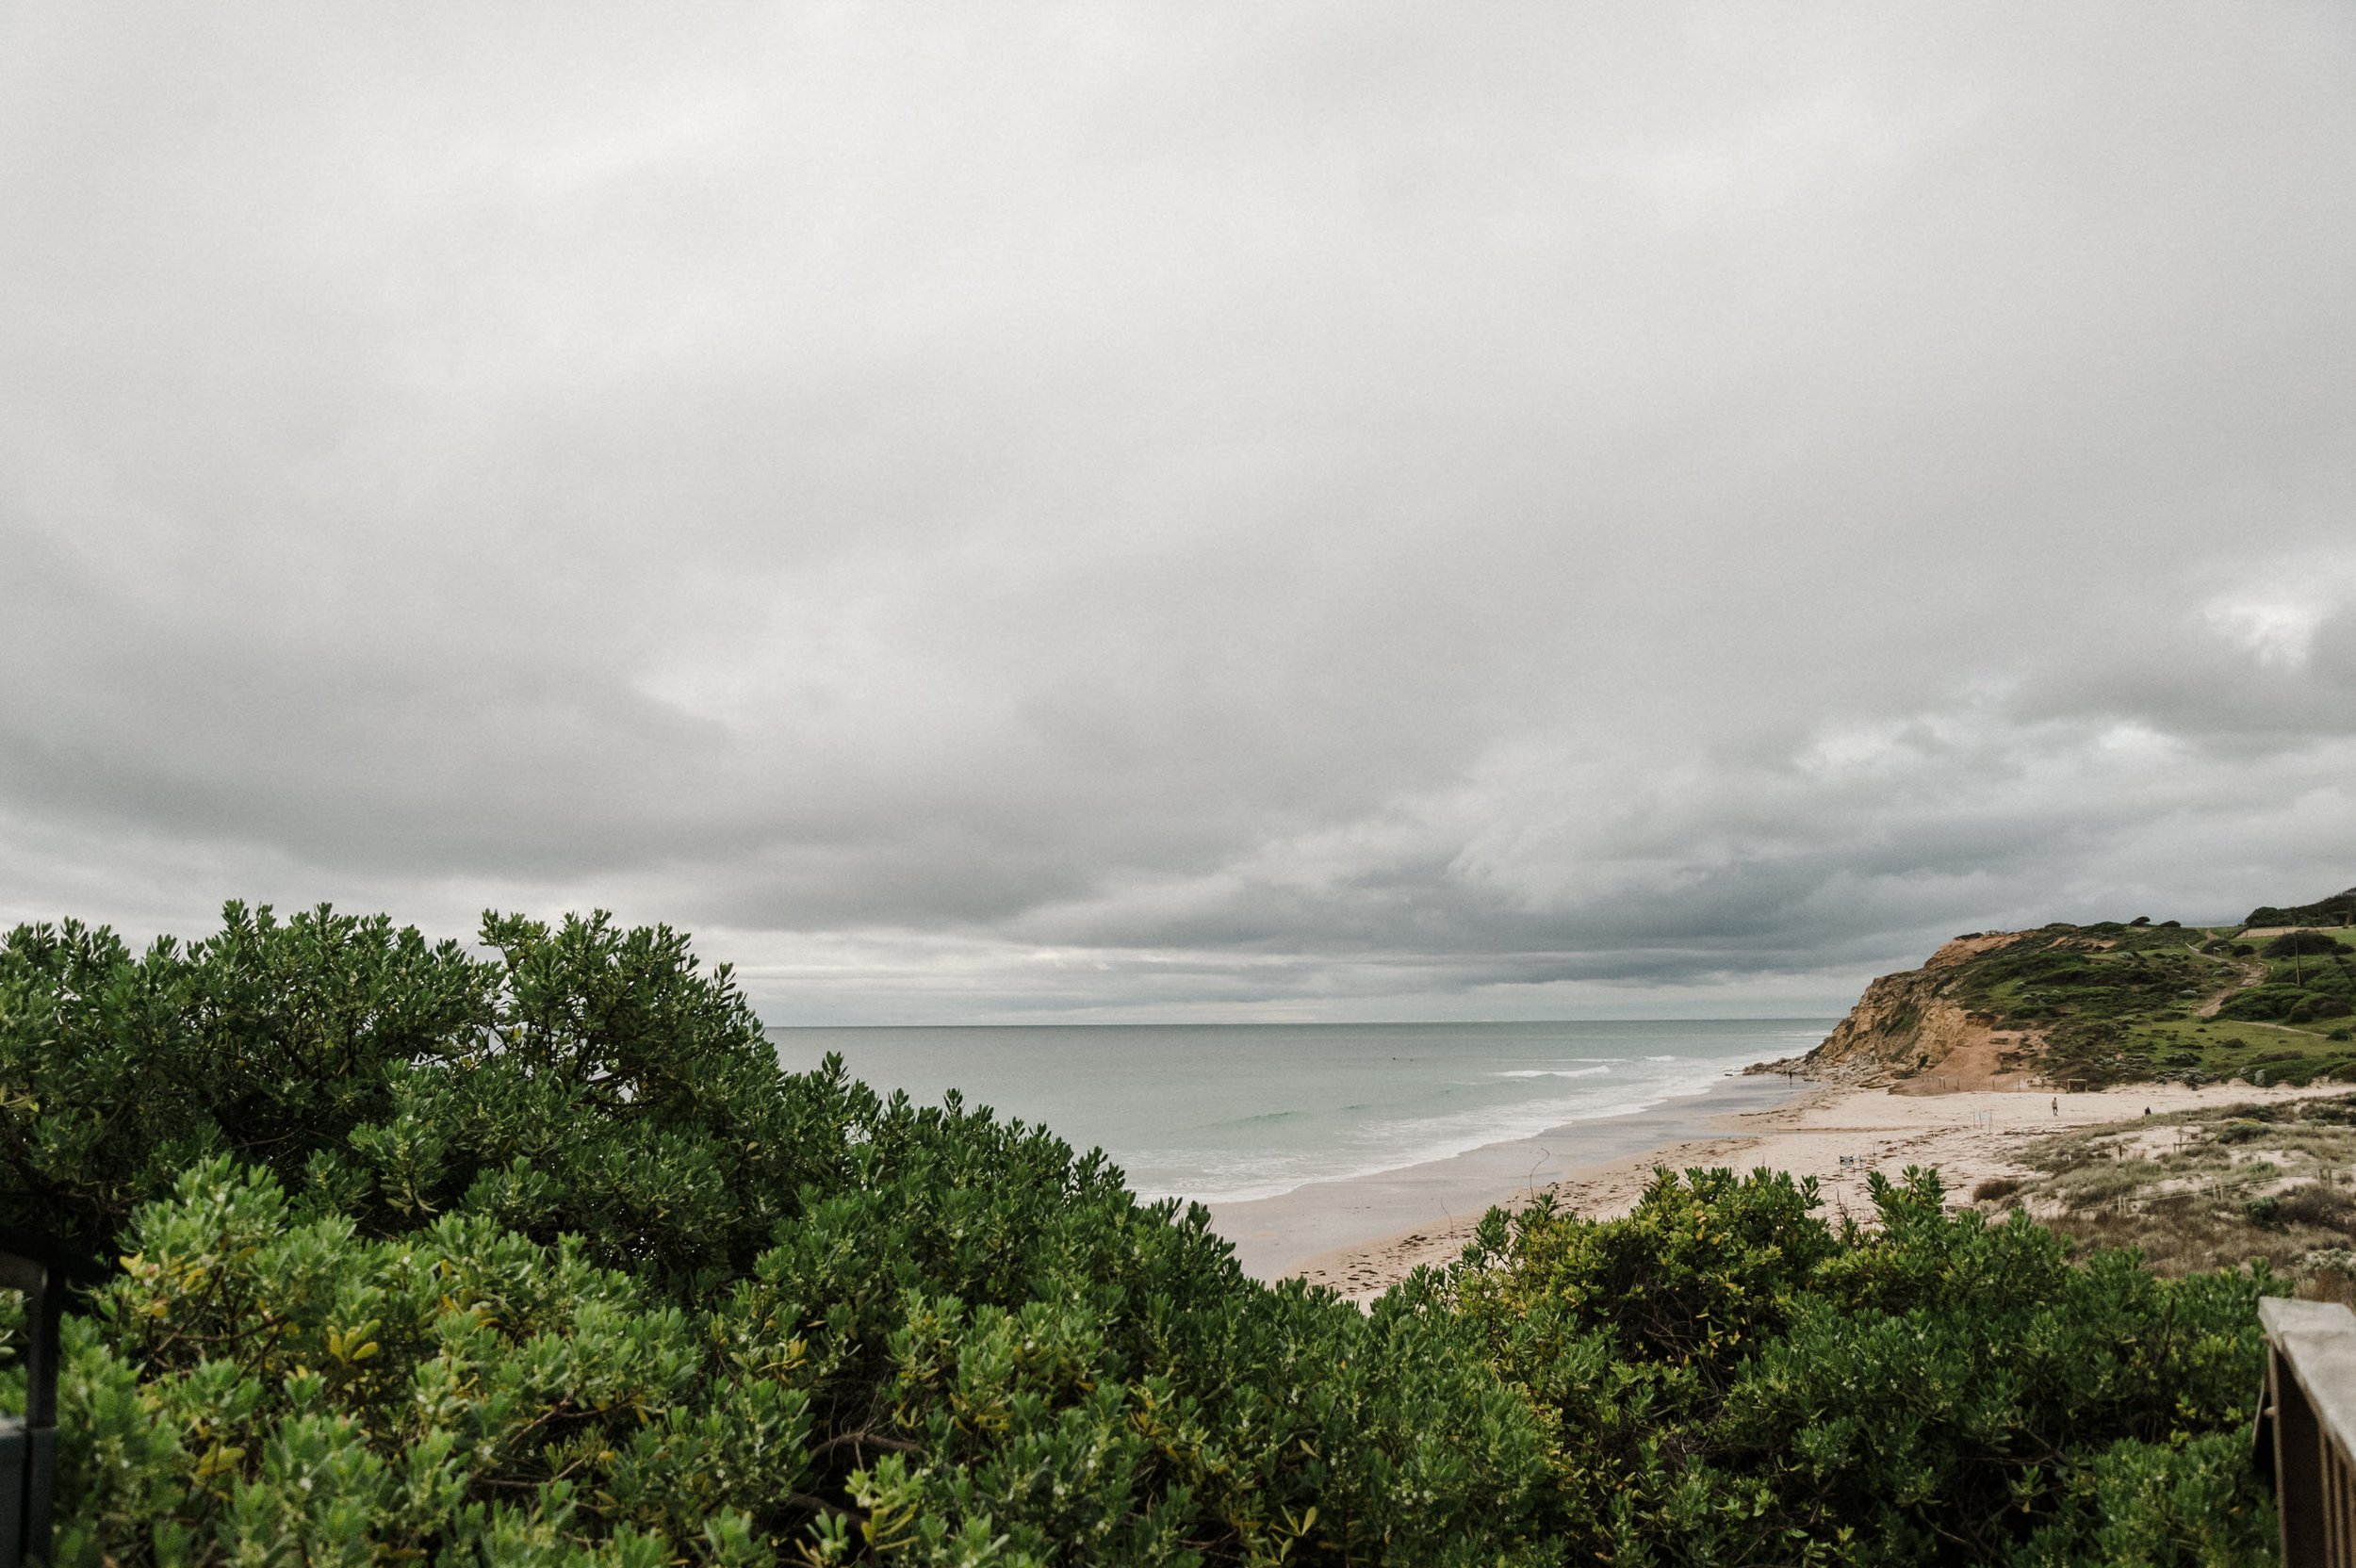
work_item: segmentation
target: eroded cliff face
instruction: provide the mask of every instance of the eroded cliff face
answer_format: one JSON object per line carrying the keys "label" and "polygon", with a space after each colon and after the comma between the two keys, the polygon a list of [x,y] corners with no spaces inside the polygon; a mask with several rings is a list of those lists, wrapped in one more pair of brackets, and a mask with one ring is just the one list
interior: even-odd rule
{"label": "eroded cliff face", "polygon": [[2027,1065],[2043,1043],[2028,1031],[1996,1031],[1991,1017],[1969,1012],[1946,993],[1955,970],[1968,959],[2018,940],[2024,933],[1974,933],[1945,943],[1922,968],[1874,979],[1846,1018],[1818,1047],[1792,1062],[1775,1065],[1815,1079],[1865,1085],[1889,1084],[1903,1093],[2022,1087],[2032,1076]]}

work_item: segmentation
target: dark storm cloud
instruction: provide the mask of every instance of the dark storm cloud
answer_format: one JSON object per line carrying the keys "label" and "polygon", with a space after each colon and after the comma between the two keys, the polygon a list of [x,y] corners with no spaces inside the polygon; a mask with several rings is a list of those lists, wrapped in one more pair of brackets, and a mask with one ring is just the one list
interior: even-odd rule
{"label": "dark storm cloud", "polygon": [[19,8],[0,30],[0,886],[8,913],[195,928],[222,895],[377,905],[448,930],[483,906],[607,906],[698,928],[782,1018],[1497,1014],[1824,1004],[1957,929],[2130,912],[2217,917],[2356,881],[2356,23],[2336,7],[1986,8],[810,8],[705,21],[606,8],[404,10]]}

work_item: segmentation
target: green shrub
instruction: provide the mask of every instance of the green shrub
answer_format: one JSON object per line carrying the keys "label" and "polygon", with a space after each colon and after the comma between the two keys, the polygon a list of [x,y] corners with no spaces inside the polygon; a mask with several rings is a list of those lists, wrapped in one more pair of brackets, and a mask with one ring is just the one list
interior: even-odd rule
{"label": "green shrub", "polygon": [[1911,1170],[1900,1185],[1871,1178],[1878,1230],[1816,1218],[1813,1186],[1776,1173],[1661,1172],[1629,1218],[1596,1224],[1538,1208],[1511,1222],[1494,1214],[1448,1287],[1506,1376],[1528,1391],[1552,1434],[1567,1560],[1655,1563],[1818,1560],[1894,1563],[2264,1560],[2272,1515],[2241,1454],[2261,1364],[2254,1299],[2274,1287],[2264,1271],[2161,1282],[2125,1252],[2071,1262],[2061,1240],[2018,1213],[1997,1224],[1972,1211],[1947,1215],[1935,1174]]}
{"label": "green shrub", "polygon": [[[286,921],[232,906],[219,936],[132,954],[104,930],[23,926],[0,944],[0,1221],[64,1226],[97,1280],[67,1322],[58,1561],[77,1565],[188,1562],[1162,1564],[2259,1561],[2270,1517],[2233,1444],[2257,1384],[2260,1271],[2163,1282],[2122,1252],[2080,1259],[2024,1216],[1946,1215],[1935,1176],[1872,1182],[1875,1225],[1826,1222],[1812,1183],[1665,1171],[1625,1220],[1492,1213],[1459,1266],[1417,1275],[1362,1313],[1323,1291],[1247,1281],[1200,1208],[1137,1203],[1105,1160],[989,1114],[879,1097],[841,1071],[786,1074],[725,970],[705,972],[669,930],[486,918],[483,956],[322,909]],[[21,1312],[0,1297],[0,1350],[22,1333]],[[0,1354],[0,1396],[22,1388],[22,1370]]]}
{"label": "green shrub", "polygon": [[2282,1221],[2347,1231],[2356,1201],[2338,1189],[2322,1184],[2310,1182],[2296,1185],[2280,1197],[2277,1212]]}
{"label": "green shrub", "polygon": [[2351,1009],[2346,995],[2280,983],[2268,983],[2233,995],[2220,1008],[2219,1017],[2254,1021],[2303,1022],[2321,1018],[2345,1017]]}
{"label": "green shrub", "polygon": [[704,972],[672,932],[487,919],[488,959],[323,910],[285,923],[233,907],[220,938],[131,955],[104,931],[23,927],[0,951],[0,1214],[65,1219],[79,1246],[121,1260],[72,1324],[65,1384],[60,1563],[302,1560],[1104,1562],[1555,1560],[1538,1531],[1546,1477],[1540,1426],[1431,1292],[1400,1291],[1368,1315],[1325,1293],[1249,1282],[1200,1208],[1137,1204],[1104,1158],[962,1106],[880,1099],[840,1070],[788,1075],[725,972]]}
{"label": "green shrub", "polygon": [[2281,958],[2299,955],[2341,956],[2348,951],[2340,941],[2324,932],[2308,929],[2289,931],[2269,940],[2260,949],[2262,955],[2270,958]]}

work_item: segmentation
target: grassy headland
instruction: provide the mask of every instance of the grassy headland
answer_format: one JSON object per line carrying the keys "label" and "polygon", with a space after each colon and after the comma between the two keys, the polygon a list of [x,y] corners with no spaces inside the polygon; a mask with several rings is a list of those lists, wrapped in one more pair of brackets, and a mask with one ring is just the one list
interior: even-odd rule
{"label": "grassy headland", "polygon": [[2136,1081],[2305,1083],[2320,1078],[2356,1080],[2356,890],[2309,906],[2262,907],[2232,926],[2192,926],[2143,918],[2082,925],[2056,923],[2027,931],[1970,933],[1945,945],[1921,969],[1875,980],[1848,1019],[1817,1050],[1783,1067],[1838,1081],[1887,1083],[1922,1091],[1971,1087],[2094,1087]]}

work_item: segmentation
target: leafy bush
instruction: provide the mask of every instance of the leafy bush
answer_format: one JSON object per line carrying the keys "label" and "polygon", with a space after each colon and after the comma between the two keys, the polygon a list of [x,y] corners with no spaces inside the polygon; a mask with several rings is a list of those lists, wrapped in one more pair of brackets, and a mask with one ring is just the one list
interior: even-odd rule
{"label": "leafy bush", "polygon": [[1591,1223],[1538,1207],[1513,1220],[1493,1214],[1449,1288],[1505,1375],[1529,1391],[1552,1438],[1567,1560],[1629,1563],[1797,1561],[1898,1563],[2265,1561],[2272,1515],[2243,1458],[2261,1354],[2253,1303],[2271,1285],[2264,1270],[2162,1282],[2117,1251],[2073,1266],[2057,1237],[2019,1214],[1993,1225],[1977,1212],[1945,1213],[1936,1174],[1910,1169],[1902,1184],[1871,1178],[1878,1231],[1815,1218],[1813,1184],[1764,1170],[1746,1177],[1662,1171],[1628,1219]]}
{"label": "leafy bush", "polygon": [[2347,1231],[2356,1204],[2347,1194],[2334,1187],[2315,1183],[2302,1183],[2281,1195],[2278,1213],[2286,1221]]}
{"label": "leafy bush", "polygon": [[2250,1021],[2308,1021],[2315,1019],[2348,1016],[2351,1006],[2346,996],[2286,984],[2268,983],[2233,995],[2219,1009],[2219,1017]]}
{"label": "leafy bush", "polygon": [[841,1073],[785,1074],[727,972],[704,973],[670,931],[486,920],[487,959],[323,910],[287,922],[233,907],[220,938],[132,955],[101,930],[23,927],[0,946],[0,1213],[63,1219],[81,1247],[122,1257],[73,1328],[64,1391],[60,1562],[361,1560],[1094,1562],[1554,1560],[1535,1531],[1546,1479],[1541,1432],[1527,1404],[1486,1367],[1466,1327],[1413,1290],[1366,1315],[1326,1294],[1248,1282],[1201,1210],[1137,1203],[1104,1160],[986,1113],[882,1100]]}
{"label": "leafy bush", "polygon": [[2262,928],[2289,925],[2340,925],[2356,923],[2356,888],[2311,904],[2292,906],[2259,906],[2242,923],[2247,926]]}
{"label": "leafy bush", "polygon": [[[983,1111],[880,1098],[842,1072],[785,1073],[726,971],[705,972],[669,930],[486,917],[481,954],[321,908],[286,921],[232,905],[217,937],[133,954],[103,929],[24,926],[0,942],[0,1221],[67,1228],[94,1282],[67,1324],[60,1562],[808,1563],[1891,1563],[2261,1560],[2269,1522],[2233,1437],[2257,1384],[2256,1273],[2159,1282],[2123,1252],[2076,1262],[2037,1224],[1944,1214],[1935,1176],[1873,1184],[1877,1228],[1824,1220],[1812,1184],[1707,1171],[1662,1177],[1626,1220],[1492,1213],[1460,1266],[1418,1275],[1363,1313],[1322,1291],[1247,1281],[1200,1208],[1137,1203],[1104,1159]],[[0,1340],[22,1332],[0,1298]]]}

